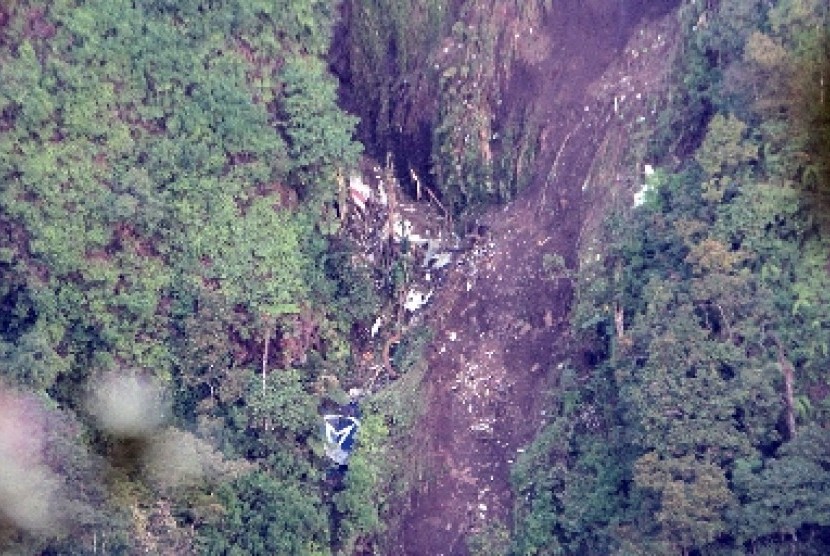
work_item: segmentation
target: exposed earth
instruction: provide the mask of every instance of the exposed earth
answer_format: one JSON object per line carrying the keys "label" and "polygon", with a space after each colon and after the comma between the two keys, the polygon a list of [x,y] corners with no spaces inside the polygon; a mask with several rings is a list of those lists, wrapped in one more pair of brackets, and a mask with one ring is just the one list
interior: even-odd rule
{"label": "exposed earth", "polygon": [[[395,553],[432,556],[468,554],[467,538],[494,526],[511,527],[510,466],[545,421],[545,391],[552,387],[565,360],[579,355],[568,333],[568,319],[574,288],[564,272],[558,275],[543,266],[544,256],[559,255],[571,271],[579,266],[578,256],[602,256],[591,244],[595,226],[611,201],[630,198],[638,179],[637,162],[629,152],[630,135],[655,119],[662,87],[671,63],[678,24],[673,1],[619,1],[619,10],[609,10],[606,2],[563,0],[542,28],[528,29],[518,38],[530,51],[545,47],[546,57],[515,75],[507,94],[530,95],[543,114],[542,151],[535,164],[533,184],[509,205],[486,214],[482,220],[490,233],[448,273],[426,319],[436,334],[429,351],[426,380],[427,408],[418,430],[424,477],[406,509]],[[512,17],[508,7],[498,17]]]}

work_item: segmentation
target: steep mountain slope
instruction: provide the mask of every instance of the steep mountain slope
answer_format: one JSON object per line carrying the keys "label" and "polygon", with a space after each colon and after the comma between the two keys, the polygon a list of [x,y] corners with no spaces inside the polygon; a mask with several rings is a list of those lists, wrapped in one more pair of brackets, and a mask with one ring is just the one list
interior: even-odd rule
{"label": "steep mountain slope", "polygon": [[533,168],[533,184],[512,203],[481,218],[490,233],[452,272],[435,302],[430,321],[437,332],[429,355],[428,406],[420,434],[426,460],[426,483],[411,497],[411,507],[404,520],[399,549],[408,554],[465,554],[469,535],[509,527],[511,504],[509,466],[545,420],[543,394],[573,351],[567,321],[572,292],[568,269],[575,269],[581,236],[614,195],[627,195],[633,168],[627,170],[622,159],[628,134],[646,120],[653,120],[660,87],[672,57],[674,17],[641,20],[633,15],[621,22],[614,14],[599,14],[588,5],[576,4],[556,10],[545,24],[519,38],[529,50],[546,45],[546,58],[515,75],[511,90],[527,94],[540,118],[542,148]]}

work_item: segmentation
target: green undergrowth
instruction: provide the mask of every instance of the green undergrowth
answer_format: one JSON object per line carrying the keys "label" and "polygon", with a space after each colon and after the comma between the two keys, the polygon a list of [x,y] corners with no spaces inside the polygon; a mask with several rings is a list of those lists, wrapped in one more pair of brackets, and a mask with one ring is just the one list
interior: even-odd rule
{"label": "green undergrowth", "polygon": [[419,360],[401,377],[365,399],[363,403],[364,417],[358,449],[350,463],[346,481],[347,491],[335,497],[337,509],[346,515],[341,527],[343,548],[345,555],[358,544],[379,553],[388,553],[395,540],[392,536],[400,531],[409,493],[416,487],[422,475],[422,463],[418,447],[421,432],[416,427],[424,409],[422,383],[427,369],[424,360]]}

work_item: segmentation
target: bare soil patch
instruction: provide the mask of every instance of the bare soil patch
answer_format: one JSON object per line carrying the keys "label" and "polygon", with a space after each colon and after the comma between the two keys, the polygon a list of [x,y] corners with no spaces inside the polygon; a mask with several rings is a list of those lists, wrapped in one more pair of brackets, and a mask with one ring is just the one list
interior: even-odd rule
{"label": "bare soil patch", "polygon": [[561,255],[569,268],[576,269],[578,248],[587,221],[596,220],[607,192],[628,193],[635,176],[621,171],[624,146],[632,130],[657,116],[653,100],[668,70],[673,44],[674,16],[644,20],[643,16],[665,14],[674,2],[620,2],[620,11],[608,14],[605,2],[563,1],[560,11],[539,28],[520,37],[529,51],[538,52],[537,42],[546,46],[547,57],[515,74],[508,90],[523,96],[530,89],[543,117],[542,152],[535,165],[533,184],[508,206],[490,211],[483,219],[490,233],[447,274],[426,319],[436,333],[428,356],[429,370],[426,377],[427,410],[418,431],[419,456],[426,472],[418,489],[412,493],[394,553],[418,555],[465,555],[467,537],[497,522],[510,527],[512,502],[509,480],[510,465],[545,421],[545,393],[555,382],[557,368],[575,353],[567,323],[573,291],[569,280],[551,277],[543,268],[544,255]]}

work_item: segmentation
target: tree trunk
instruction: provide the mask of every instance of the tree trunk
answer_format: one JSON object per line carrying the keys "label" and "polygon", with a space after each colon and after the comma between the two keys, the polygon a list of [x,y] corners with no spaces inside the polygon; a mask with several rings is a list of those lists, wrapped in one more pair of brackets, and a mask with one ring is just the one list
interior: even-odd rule
{"label": "tree trunk", "polygon": [[266,379],[267,369],[269,357],[269,350],[271,331],[271,326],[267,324],[266,328],[263,351],[261,372],[262,374],[262,389],[264,394],[266,387]]}
{"label": "tree trunk", "polygon": [[343,175],[342,170],[338,170],[337,174],[338,194],[338,210],[341,224],[345,224],[348,214],[348,204],[350,200],[350,189],[349,178]]}
{"label": "tree trunk", "polygon": [[[388,223],[389,230],[388,241],[390,246],[394,245],[395,233],[395,218],[397,211],[397,203],[395,187],[395,175],[390,154],[387,154],[386,171],[384,177],[385,177],[383,185],[385,186],[387,195]],[[401,225],[403,228],[403,222],[401,219]]]}
{"label": "tree trunk", "polygon": [[786,420],[789,439],[795,438],[796,433],[794,411],[794,398],[793,391],[794,369],[790,362],[785,358],[779,355],[779,366],[784,377],[785,387],[785,398]]}
{"label": "tree trunk", "polygon": [[796,432],[794,410],[794,368],[792,364],[785,355],[780,341],[777,337],[773,337],[778,349],[778,361],[779,369],[783,376],[784,380],[785,391],[784,395],[786,424],[787,429],[788,439],[794,439]]}
{"label": "tree trunk", "polygon": [[618,302],[615,306],[615,325],[616,333],[619,340],[623,339],[625,334],[624,325],[624,311],[622,306]]}
{"label": "tree trunk", "polygon": [[401,336],[400,332],[395,332],[388,338],[383,347],[382,352],[382,358],[383,364],[390,378],[397,378],[398,374],[392,365],[390,354],[392,345],[400,342]]}

